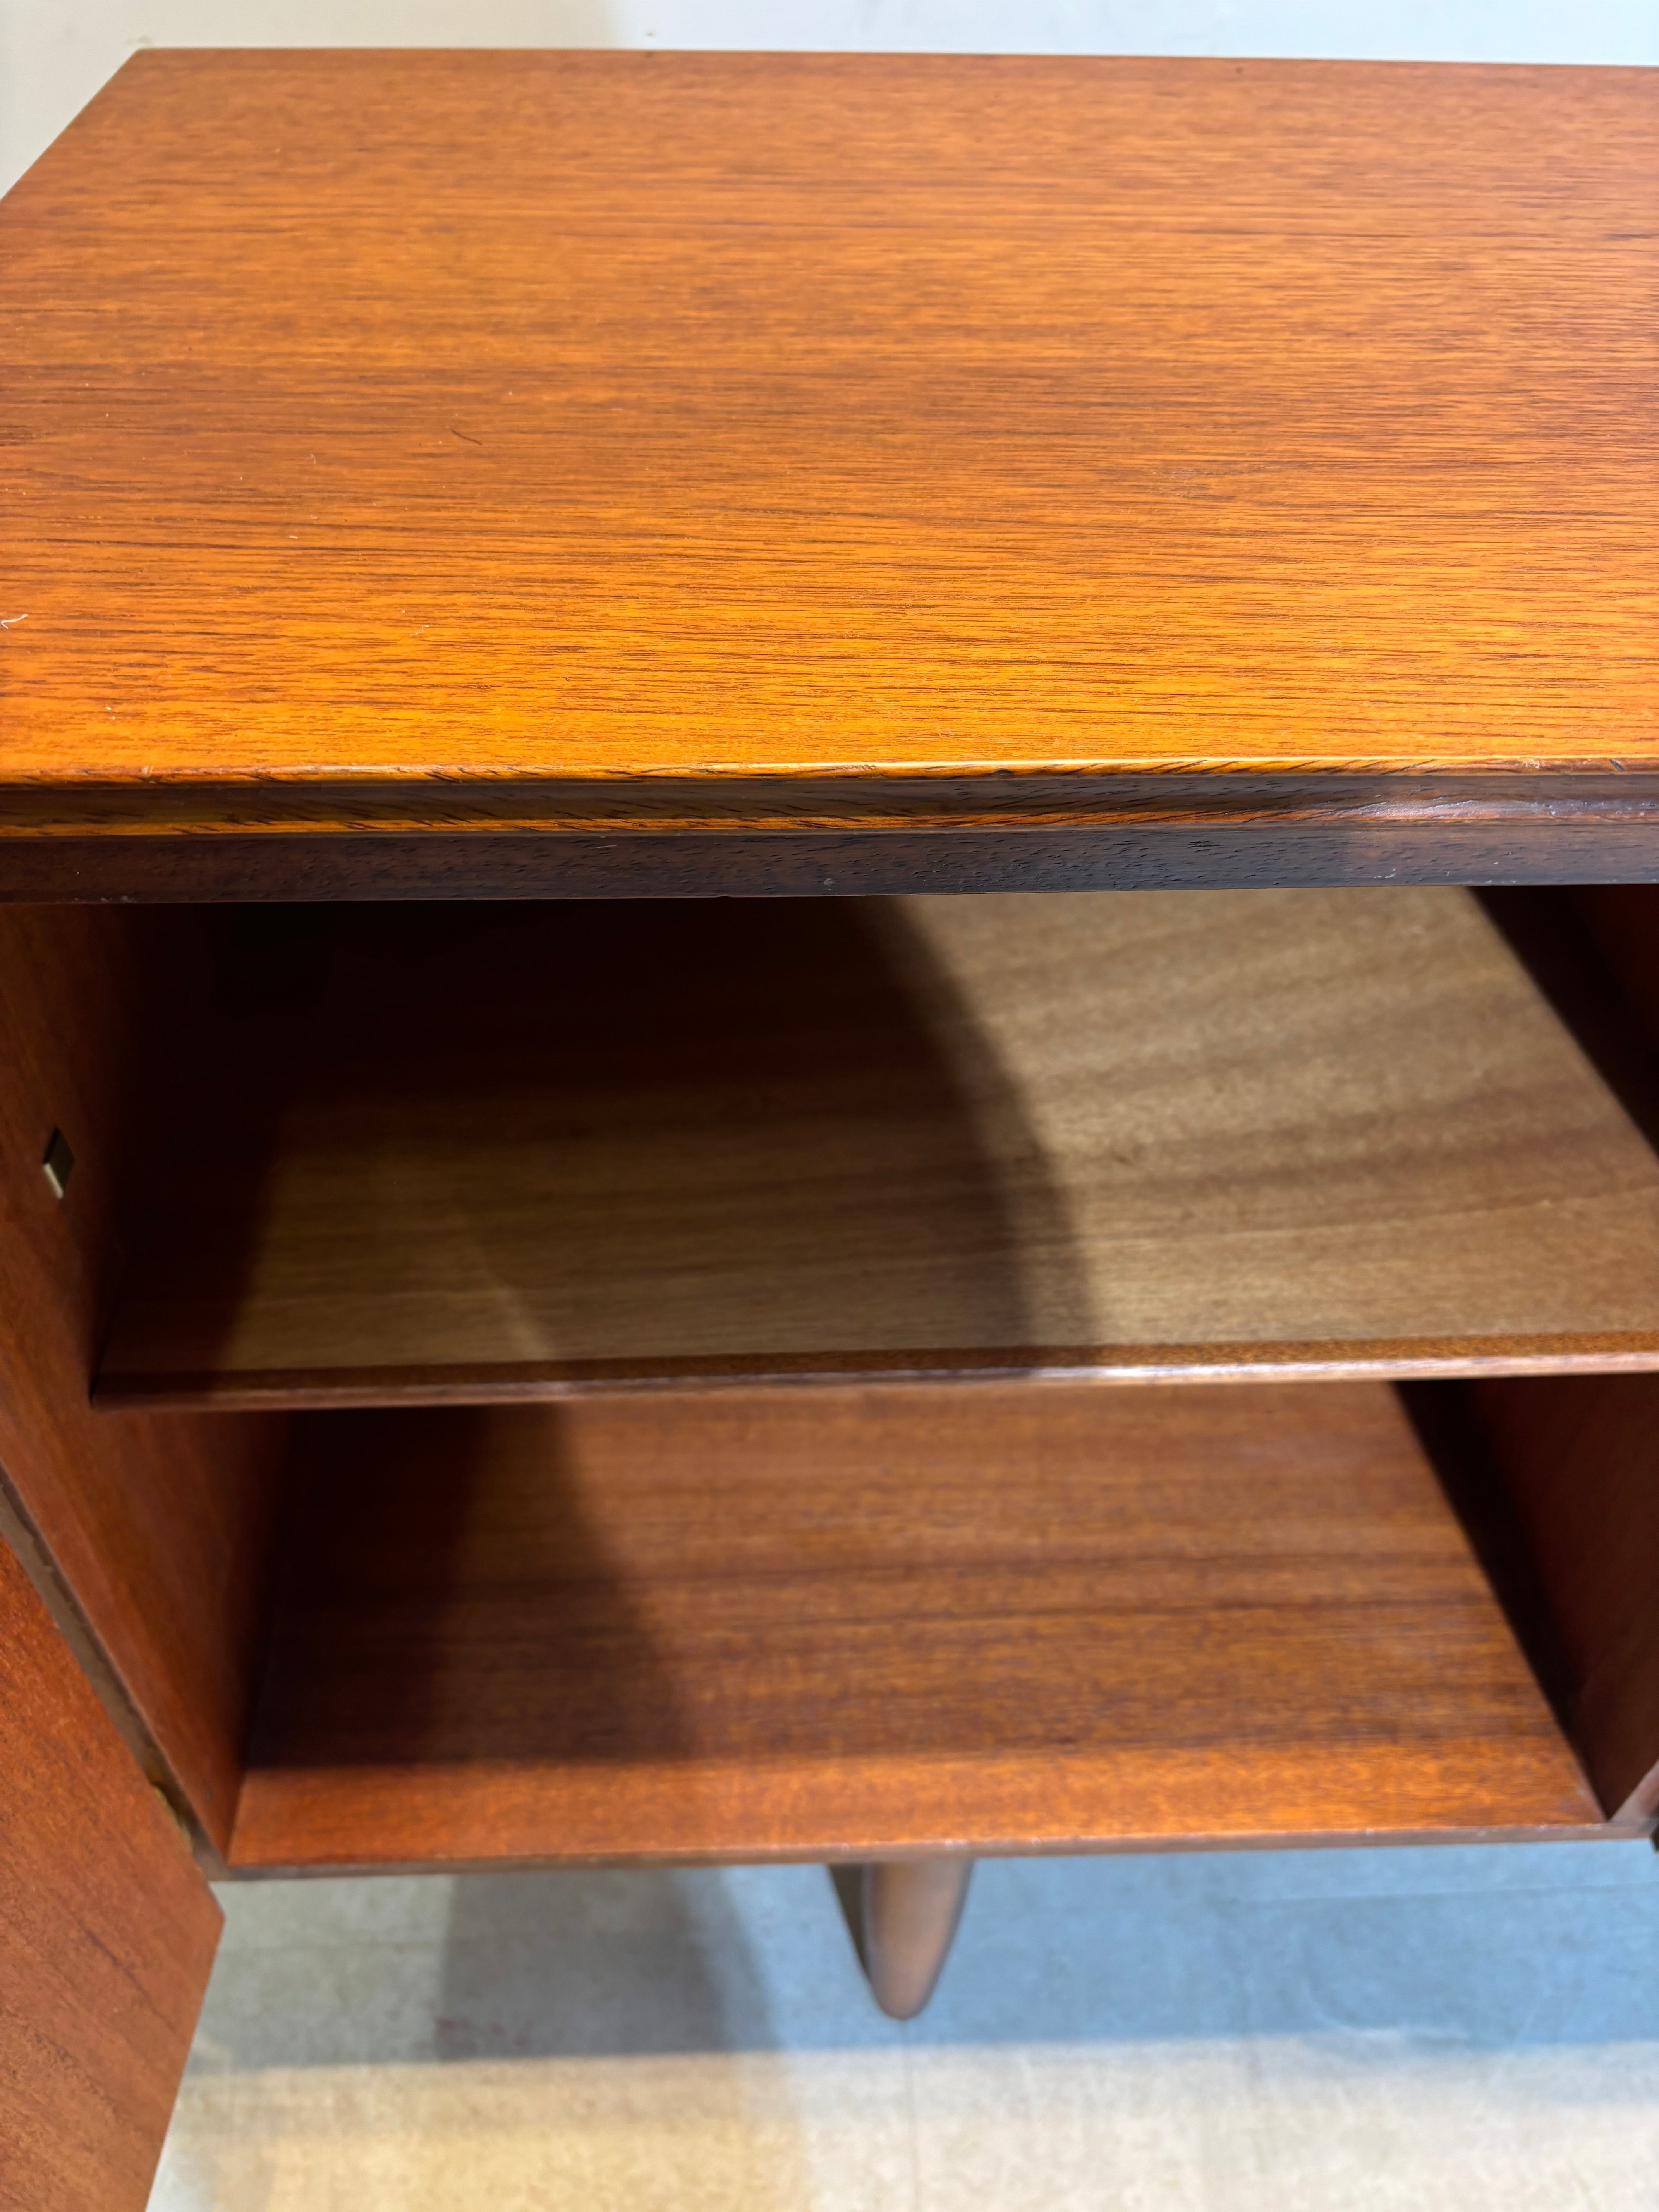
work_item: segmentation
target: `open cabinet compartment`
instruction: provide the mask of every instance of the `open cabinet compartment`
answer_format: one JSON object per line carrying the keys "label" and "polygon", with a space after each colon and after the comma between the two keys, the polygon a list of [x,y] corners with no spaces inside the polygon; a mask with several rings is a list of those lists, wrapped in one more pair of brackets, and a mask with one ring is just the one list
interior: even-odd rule
{"label": "open cabinet compartment", "polygon": [[[1659,1176],[1643,1012],[1652,895],[1395,890],[566,908],[270,910],[212,920],[36,908],[4,918],[29,970],[8,1011],[28,1036],[9,1118],[20,1218],[7,1309],[55,1281],[74,1324],[36,1372],[74,1376],[73,1423],[18,1404],[0,1461],[149,1742],[158,1775],[233,1869],[902,1854],[1634,1831],[1651,1817],[1659,1741],[1659,1534],[1644,1456],[1659,1364]],[[40,1169],[54,1128],[77,1162],[61,1204]]]}
{"label": "open cabinet compartment", "polygon": [[99,1365],[102,1405],[319,1406],[512,1397],[665,1377],[1059,1371],[1161,1377],[1659,1364],[1659,1163],[1620,1073],[1588,1055],[1490,912],[1468,892],[1407,889],[740,902],[266,909],[228,949],[204,1109],[183,1121]]}
{"label": "open cabinet compartment", "polygon": [[248,1867],[545,1859],[876,1858],[947,1849],[985,1852],[1586,1829],[1601,1818],[1395,1389],[1366,1382],[1101,1390],[1066,1383],[886,1384],[591,1396],[562,1405],[311,1417],[308,1479],[232,1850]]}

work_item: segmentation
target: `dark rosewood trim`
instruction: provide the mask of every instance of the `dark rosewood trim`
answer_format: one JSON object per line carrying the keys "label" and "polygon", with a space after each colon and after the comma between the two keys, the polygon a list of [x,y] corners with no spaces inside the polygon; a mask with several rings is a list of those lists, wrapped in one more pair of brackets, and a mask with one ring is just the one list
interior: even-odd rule
{"label": "dark rosewood trim", "polygon": [[832,834],[846,832],[1340,825],[1398,828],[1577,823],[1659,825],[1659,773],[1605,767],[1564,768],[1518,763],[1507,769],[1453,775],[1380,768],[1354,772],[1316,769],[992,770],[967,774],[873,772],[529,778],[499,775],[204,780],[198,782],[0,783],[0,836],[337,835],[690,832]]}
{"label": "dark rosewood trim", "polygon": [[613,836],[580,832],[339,833],[0,835],[0,901],[44,902],[497,899],[799,896],[1384,884],[1618,884],[1659,881],[1659,817],[1571,817],[1541,801],[1528,817],[1463,818],[1452,813],[1419,821],[1229,821],[1215,826],[1147,824],[1051,831],[1037,829],[878,831],[840,835],[658,830]]}

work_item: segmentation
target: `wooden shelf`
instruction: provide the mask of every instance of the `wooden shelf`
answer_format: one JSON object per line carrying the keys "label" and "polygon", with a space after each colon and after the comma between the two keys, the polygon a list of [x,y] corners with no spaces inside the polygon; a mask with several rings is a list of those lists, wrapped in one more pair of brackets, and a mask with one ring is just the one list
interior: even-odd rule
{"label": "wooden shelf", "polygon": [[318,1405],[545,1396],[592,1385],[684,1377],[1080,1370],[1123,1377],[1431,1373],[1659,1364],[1659,1159],[1475,897],[1461,891],[1402,890],[830,902],[339,909],[245,915],[206,1103],[181,1138],[101,1364],[100,1404]]}
{"label": "wooden shelf", "polygon": [[316,1459],[231,1851],[239,1867],[852,1855],[956,1847],[997,1850],[1601,1828],[1601,1815],[1516,1647],[1395,1392],[1382,1384],[1117,1392],[995,1384],[966,1397],[909,1385],[618,1396],[562,1407],[346,1414],[317,1425]]}

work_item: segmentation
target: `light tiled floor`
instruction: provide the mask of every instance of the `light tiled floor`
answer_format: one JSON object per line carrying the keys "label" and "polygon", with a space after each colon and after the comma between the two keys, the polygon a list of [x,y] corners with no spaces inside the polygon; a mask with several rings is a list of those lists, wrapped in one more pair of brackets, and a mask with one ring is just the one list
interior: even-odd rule
{"label": "light tiled floor", "polygon": [[227,1935],[151,2207],[160,2212],[1595,2212],[1659,2208],[1659,1858],[1644,1844],[1005,1863],[980,1868],[956,1954],[931,2011],[904,2029],[873,2012],[820,1869],[487,1876],[246,1886],[226,1891]]}

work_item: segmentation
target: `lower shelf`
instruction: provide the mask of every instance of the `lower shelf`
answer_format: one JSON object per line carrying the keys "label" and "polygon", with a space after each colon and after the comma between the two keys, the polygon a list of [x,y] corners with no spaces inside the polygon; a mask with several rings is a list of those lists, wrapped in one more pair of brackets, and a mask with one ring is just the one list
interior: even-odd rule
{"label": "lower shelf", "polygon": [[1607,1831],[1395,1392],[1371,1382],[1124,1389],[988,1383],[654,1394],[535,1407],[335,1415],[314,1420],[309,1487],[231,1855],[238,1870],[405,1864],[826,1857]]}

